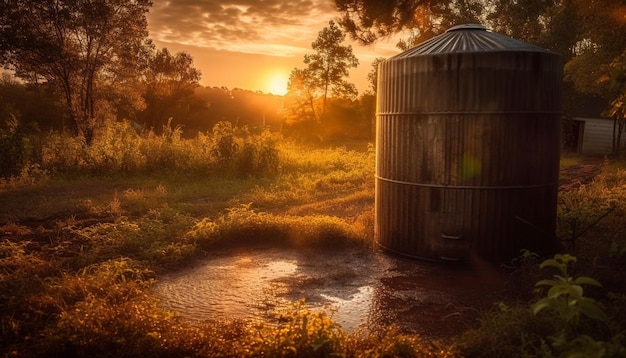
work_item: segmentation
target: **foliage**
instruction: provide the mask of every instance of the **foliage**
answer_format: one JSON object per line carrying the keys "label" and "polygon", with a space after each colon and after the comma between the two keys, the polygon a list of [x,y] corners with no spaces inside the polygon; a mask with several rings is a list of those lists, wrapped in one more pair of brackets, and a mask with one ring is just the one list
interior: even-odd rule
{"label": "foliage", "polygon": [[[354,56],[351,45],[342,45],[346,37],[333,21],[329,21],[329,26],[320,31],[316,40],[311,44],[316,53],[304,55],[304,63],[308,66],[304,69],[294,69],[291,74],[288,86],[288,98],[293,98],[289,103],[292,114],[297,115],[299,120],[313,118],[318,122],[326,122],[328,98],[347,98],[354,99],[357,94],[356,86],[343,79],[349,75],[349,69],[358,66],[358,59]],[[302,118],[302,113],[307,116]]]}
{"label": "foliage", "polygon": [[599,79],[600,82],[605,82],[609,83],[610,90],[615,94],[614,98],[604,115],[615,120],[617,125],[614,141],[615,154],[619,157],[620,153],[622,135],[626,130],[626,49],[622,54],[605,67],[607,73]]}
{"label": "foliage", "polygon": [[[268,133],[257,136],[232,127],[233,140],[240,144],[233,158],[255,158],[265,150],[278,155],[280,165],[268,176],[232,176],[217,170],[210,153],[215,142],[211,131],[186,140],[175,126],[165,129],[162,134],[141,135],[130,130],[128,123],[118,123],[98,134],[91,149],[77,138],[65,141],[56,133],[58,143],[48,147],[47,159],[61,154],[76,161],[85,172],[71,173],[57,168],[49,173],[47,180],[0,187],[0,257],[0,356],[183,356],[194,357],[229,356],[329,356],[366,357],[397,356],[486,357],[546,356],[603,352],[608,357],[625,356],[622,324],[626,305],[616,272],[623,268],[619,244],[626,241],[623,232],[626,172],[621,163],[607,162],[598,178],[577,193],[580,206],[591,199],[615,205],[614,211],[579,240],[577,269],[592,270],[609,294],[585,289],[579,300],[559,313],[566,298],[570,300],[589,280],[571,275],[572,256],[560,255],[542,266],[559,270],[558,275],[537,286],[555,294],[536,298],[543,306],[535,316],[526,301],[499,301],[489,312],[482,312],[478,324],[460,337],[450,337],[453,343],[434,342],[389,326],[377,331],[345,332],[324,313],[306,309],[305,302],[297,302],[275,322],[231,321],[198,322],[185,320],[162,308],[150,290],[156,274],[186,265],[199,256],[209,255],[218,246],[269,244],[294,246],[303,248],[369,244],[373,236],[374,147],[359,143],[346,144],[351,148],[302,148]],[[536,254],[524,250],[517,262],[525,283],[540,272]],[[108,152],[113,150],[147,154],[143,158],[169,166],[158,172],[134,168],[134,154],[119,156]],[[589,318],[578,303],[592,298],[607,316],[607,323]],[[588,243],[616,246],[612,261],[594,258],[608,253],[589,249]],[[101,153],[100,167],[96,172],[90,153]],[[119,136],[132,143],[124,143],[108,136]],[[516,292],[527,288],[511,282]],[[485,299],[499,300],[502,292]],[[71,162],[56,158],[55,163]]]}
{"label": "foliage", "polygon": [[515,302],[507,303],[501,301],[494,303],[489,311],[481,313],[478,327],[468,329],[459,339],[459,348],[465,357],[517,357],[542,356],[542,352],[546,349],[542,339],[552,333],[551,328],[552,324],[550,318],[534,316],[526,304]]}
{"label": "foliage", "polygon": [[536,283],[537,286],[549,286],[547,296],[534,303],[532,307],[533,314],[536,314],[545,309],[548,309],[557,312],[562,321],[566,324],[574,326],[578,324],[581,314],[590,318],[602,321],[607,321],[607,316],[593,299],[583,296],[583,285],[602,286],[597,280],[584,276],[573,278],[568,273],[568,265],[573,262],[576,262],[576,258],[568,254],[558,254],[552,259],[548,259],[541,264],[540,268],[552,267],[558,270],[559,274],[554,275],[552,279],[544,279]]}
{"label": "foliage", "polygon": [[430,341],[423,339],[417,335],[410,335],[402,333],[400,329],[392,326],[382,331],[374,332],[364,332],[358,331],[354,333],[349,337],[348,346],[358,352],[357,356],[370,358],[379,357],[460,357],[461,355],[456,345],[447,345],[437,341]]}
{"label": "foliage", "polygon": [[491,30],[553,51],[563,56],[565,80],[580,93],[590,96],[598,96],[605,100],[608,108],[619,111],[624,93],[623,86],[615,86],[615,79],[623,78],[619,70],[624,62],[624,49],[626,45],[626,25],[623,1],[607,0],[572,0],[566,1],[554,0],[514,1],[508,0],[472,1],[450,0],[446,1],[418,0],[409,1],[393,0],[382,2],[375,0],[335,0],[334,5],[341,14],[340,25],[354,39],[369,45],[380,39],[409,30],[409,39],[399,41],[398,47],[405,50],[436,36],[455,25],[466,23],[483,23]]}
{"label": "foliage", "polygon": [[72,234],[85,239],[83,245],[87,250],[81,255],[77,259],[80,264],[95,262],[105,259],[118,257],[122,255],[140,261],[157,263],[164,267],[180,265],[195,254],[195,246],[185,240],[183,234],[194,224],[195,220],[185,215],[177,213],[169,213],[168,207],[161,209],[153,209],[145,216],[137,220],[130,221],[127,217],[121,216],[109,223],[103,223],[85,228],[73,229]]}
{"label": "foliage", "polygon": [[381,63],[386,59],[382,57],[378,57],[372,62],[371,67],[371,69],[367,76],[367,78],[370,88],[371,91],[375,94],[377,93],[378,77],[378,68],[380,64]]}
{"label": "foliage", "polygon": [[567,357],[618,357],[623,355],[626,349],[621,341],[623,332],[619,325],[615,325],[597,300],[583,294],[583,285],[602,286],[596,279],[586,276],[573,277],[570,272],[572,264],[577,261],[576,257],[566,254],[556,254],[554,258],[548,259],[537,265],[540,269],[552,268],[559,272],[550,279],[540,279],[534,284],[538,289],[547,288],[535,292],[546,292],[544,296],[535,301],[529,310],[526,303],[513,301],[509,303],[497,302],[489,312],[483,313],[478,327],[466,331],[460,339],[459,347],[465,356],[496,357],[506,356],[519,357],[539,356],[544,357],[562,356]]}
{"label": "foliage", "polygon": [[120,73],[122,68],[137,68],[137,60],[141,55],[147,36],[147,27],[146,14],[151,4],[149,0],[126,1],[122,0],[102,0],[85,2],[44,0],[36,2],[6,1],[0,3],[0,52],[0,63],[14,70],[18,76],[30,82],[37,82],[42,79],[55,86],[61,91],[69,116],[76,126],[77,133],[85,138],[87,144],[91,143],[93,133],[97,120],[96,103],[99,99],[98,86],[107,73]]}
{"label": "foliage", "polygon": [[[314,213],[327,214],[348,208],[362,209],[363,205],[373,205],[374,199],[374,181],[371,174],[374,170],[375,154],[373,146],[368,147],[367,151],[357,150],[349,150],[343,146],[332,150],[317,148],[309,148],[305,151],[288,146],[283,143],[281,147],[281,174],[268,186],[257,187],[248,194],[241,195],[239,199],[243,202],[253,202],[258,207],[282,207],[296,214],[309,214]],[[358,211],[355,215],[368,213],[364,210]]]}
{"label": "foliage", "polygon": [[[173,55],[165,48],[152,52],[149,58],[147,69],[144,76],[145,88],[142,95],[147,106],[139,115],[137,120],[147,128],[157,130],[170,119],[185,115],[185,111],[194,99],[193,97],[194,89],[201,77],[201,72],[193,67],[193,58],[188,54],[183,52]],[[179,123],[187,122],[184,118],[176,118]]]}
{"label": "foliage", "polygon": [[239,145],[235,139],[234,128],[230,122],[219,122],[213,127],[212,143],[212,147],[210,151],[212,157],[220,168],[224,168],[234,159],[236,152],[239,148]]}
{"label": "foliage", "polygon": [[129,172],[139,170],[146,165],[146,153],[142,153],[139,145],[141,144],[137,132],[128,123],[120,122],[110,122],[97,133],[90,147],[86,148],[89,155],[85,158],[86,165],[92,170],[96,172],[118,171]]}
{"label": "foliage", "polygon": [[[619,245],[625,238],[621,230],[617,229],[624,218],[626,211],[626,198],[623,183],[626,173],[619,165],[605,165],[601,173],[590,183],[580,186],[576,189],[560,193],[557,206],[558,221],[557,234],[567,244],[566,248],[576,253],[579,258],[583,255],[585,259],[594,259],[602,258],[606,260],[610,245]],[[592,238],[599,235],[607,240],[597,240]]]}
{"label": "foliage", "polygon": [[282,111],[288,124],[300,122],[317,123],[319,120],[321,111],[321,101],[316,92],[314,85],[313,79],[309,74],[306,69],[300,69],[296,68],[291,72],[288,84],[288,92],[285,98],[285,107]]}
{"label": "foliage", "polygon": [[571,12],[566,21],[566,25],[559,29],[565,33],[571,33],[571,25],[574,20],[578,29],[575,36],[570,35],[568,52],[562,52],[566,57],[565,72],[567,80],[572,82],[579,91],[585,93],[592,93],[610,101],[622,95],[625,87],[616,86],[618,82],[608,81],[609,78],[618,79],[614,76],[623,60],[623,54],[626,47],[626,23],[623,19],[623,4],[610,0],[601,0],[590,3],[580,0],[570,2]]}
{"label": "foliage", "polygon": [[595,279],[586,276],[572,277],[568,271],[569,264],[576,262],[576,258],[567,254],[557,254],[554,258],[544,261],[539,267],[544,268],[550,267],[558,270],[559,274],[553,275],[553,279],[546,279],[538,281],[535,285],[549,287],[545,297],[532,304],[532,310],[535,315],[544,310],[550,310],[557,314],[556,325],[556,335],[549,337],[554,351],[567,356],[577,355],[589,357],[598,357],[605,356],[608,351],[624,351],[624,346],[611,347],[612,342],[602,342],[592,337],[599,330],[591,328],[584,330],[580,327],[581,317],[583,317],[602,322],[608,322],[608,316],[595,300],[583,295],[583,285],[601,287],[600,283]]}
{"label": "foliage", "polygon": [[227,214],[222,215],[215,220],[205,218],[199,221],[186,235],[186,240],[196,243],[206,249],[218,246],[238,244],[259,244],[263,245],[272,244],[280,244],[298,247],[340,247],[345,245],[365,242],[363,236],[342,219],[326,215],[293,216],[279,215],[254,211],[250,204],[229,208]]}
{"label": "foliage", "polygon": [[319,32],[318,37],[311,45],[315,53],[304,56],[304,64],[307,65],[306,70],[306,74],[311,77],[314,88],[318,88],[322,93],[322,97],[325,101],[329,96],[342,98],[344,97],[349,98],[356,95],[356,90],[354,86],[343,79],[349,75],[349,68],[357,67],[358,63],[358,59],[354,56],[351,46],[341,45],[345,40],[345,36],[341,30],[337,26],[334,21],[330,21],[329,26],[323,29]]}
{"label": "foliage", "polygon": [[[234,128],[230,122],[218,122],[210,133],[198,133],[194,139],[183,139],[181,126],[172,127],[169,121],[158,136],[155,132],[138,133],[129,122],[109,121],[96,132],[90,146],[82,138],[54,132],[44,137],[34,136],[23,136],[17,132],[0,137],[0,144],[5,143],[5,151],[7,155],[2,162],[6,167],[6,176],[10,177],[19,175],[23,169],[28,170],[37,167],[46,172],[109,174],[139,172],[166,173],[171,170],[181,170],[186,172],[203,174],[219,171],[224,174],[236,173],[242,176],[260,176],[277,172],[280,168],[281,157],[276,141],[278,136],[265,131],[258,134],[251,134],[245,129]],[[33,142],[41,141],[39,152],[29,144]]]}
{"label": "foliage", "polygon": [[260,324],[252,331],[249,341],[244,342],[248,344],[245,351],[251,356],[294,357],[325,357],[342,354],[345,350],[345,340],[346,335],[338,325],[330,320],[323,311],[315,313],[306,308],[305,303],[301,300],[293,304],[293,308],[282,315],[280,321],[284,323],[277,327]]}
{"label": "foliage", "polygon": [[183,123],[180,118],[173,118],[180,124],[184,125],[185,130],[208,131],[219,121],[229,121],[239,127],[248,127],[251,132],[255,133],[267,129],[275,132],[279,130],[284,121],[280,112],[285,103],[285,97],[239,89],[230,89],[223,87],[196,87],[194,91],[194,97],[198,99],[190,107],[189,120]]}
{"label": "foliage", "polygon": [[480,22],[481,11],[485,8],[483,2],[475,0],[469,1],[452,0],[448,1],[420,0],[413,1],[393,0],[382,2],[374,0],[335,0],[334,4],[341,15],[339,23],[352,38],[364,44],[370,44],[382,37],[387,37],[408,28],[413,29],[415,41],[420,42],[430,38],[457,24]]}
{"label": "foliage", "polygon": [[47,131],[54,128],[60,130],[63,126],[63,110],[59,100],[58,96],[53,87],[48,84],[26,84],[17,80],[7,72],[0,75],[0,127],[4,130],[8,130],[7,125],[14,120],[18,120],[23,132],[27,135],[41,131]]}
{"label": "foliage", "polygon": [[240,152],[235,159],[235,170],[241,175],[252,175],[262,173],[278,173],[280,162],[280,154],[276,142],[277,138],[268,131],[263,131],[259,136],[250,136],[249,133],[245,133],[243,139],[243,146]]}
{"label": "foliage", "polygon": [[5,130],[0,129],[0,175],[6,179],[12,176],[16,176],[27,163],[28,158],[27,147],[28,142],[23,132],[19,126],[19,122],[15,116],[13,116],[7,121],[6,125],[7,129]]}
{"label": "foliage", "polygon": [[560,194],[557,208],[558,212],[559,227],[558,234],[561,239],[569,244],[568,248],[575,249],[576,241],[601,219],[612,211],[613,206],[611,205],[610,194],[597,185],[592,185],[588,186],[582,186],[578,189]]}

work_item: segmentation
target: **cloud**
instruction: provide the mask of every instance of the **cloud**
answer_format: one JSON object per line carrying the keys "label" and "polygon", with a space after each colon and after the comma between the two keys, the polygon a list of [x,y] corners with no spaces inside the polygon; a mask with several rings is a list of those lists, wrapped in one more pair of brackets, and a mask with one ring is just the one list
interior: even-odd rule
{"label": "cloud", "polygon": [[175,43],[199,46],[217,50],[234,49],[250,53],[290,56],[301,53],[300,47],[310,48],[310,44],[328,21],[336,16],[330,0],[227,0],[223,1],[213,0],[154,0],[148,19],[150,35],[154,40],[163,43]]}
{"label": "cloud", "polygon": [[[330,0],[154,0],[148,19],[150,36],[158,47],[166,47],[173,53],[184,51],[193,56],[195,65],[203,74],[201,84],[206,85],[257,90],[265,87],[269,70],[278,69],[287,73],[296,67],[303,68],[303,55],[313,52],[311,45],[323,28],[328,26],[328,22],[338,16]],[[367,88],[367,74],[371,69],[371,62],[377,57],[391,57],[399,52],[395,46],[397,39],[390,39],[365,47],[347,39],[360,63],[359,68],[350,70],[350,77],[360,90]]]}

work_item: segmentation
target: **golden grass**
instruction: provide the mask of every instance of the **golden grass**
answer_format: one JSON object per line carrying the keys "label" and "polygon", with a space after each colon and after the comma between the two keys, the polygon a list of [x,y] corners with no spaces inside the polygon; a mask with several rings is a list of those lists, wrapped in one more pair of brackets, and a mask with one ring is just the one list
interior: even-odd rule
{"label": "golden grass", "polygon": [[[403,356],[460,356],[463,351],[477,355],[487,347],[495,352],[524,353],[524,337],[514,336],[522,326],[539,333],[542,322],[531,320],[522,304],[485,314],[482,324],[486,328],[470,333],[461,345],[434,343],[390,328],[387,332],[342,332],[324,313],[312,313],[296,303],[280,325],[242,322],[204,322],[192,325],[158,306],[149,289],[155,272],[181,267],[218,245],[259,243],[291,246],[371,244],[373,238],[374,174],[374,147],[363,143],[337,148],[303,147],[271,137],[255,139],[234,167],[224,167],[226,162],[212,156],[211,147],[218,142],[210,133],[191,140],[179,139],[174,131],[167,136],[139,138],[122,126],[105,135],[101,146],[88,152],[78,143],[53,138],[46,168],[23,172],[20,177],[0,184],[0,315],[0,354],[4,356],[54,355],[95,356],[328,356],[332,354],[354,357]],[[579,248],[594,240],[612,240],[615,244],[609,259],[626,264],[624,238],[616,228],[623,224],[626,175],[623,166],[610,164],[589,189],[578,193],[583,203],[602,198],[620,206],[598,229],[590,232],[597,236],[582,238]],[[260,159],[266,149],[277,162],[271,171],[263,171]],[[574,166],[581,158],[565,156],[561,168]],[[130,143],[109,138],[115,134],[129,139]],[[235,137],[240,149],[245,148],[243,138]],[[146,150],[155,154],[152,158],[145,157]],[[498,351],[497,343],[507,343]]]}

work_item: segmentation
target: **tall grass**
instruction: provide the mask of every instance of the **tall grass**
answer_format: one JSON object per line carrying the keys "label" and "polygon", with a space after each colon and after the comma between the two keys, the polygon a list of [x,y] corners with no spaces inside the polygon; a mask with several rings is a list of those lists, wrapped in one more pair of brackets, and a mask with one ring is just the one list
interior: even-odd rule
{"label": "tall grass", "polygon": [[[352,356],[401,349],[416,356],[431,347],[417,337],[405,337],[394,349],[392,337],[388,337],[383,348],[375,338],[352,338],[321,312],[312,313],[299,304],[285,314],[282,325],[239,322],[209,322],[193,325],[160,308],[150,291],[154,273],[180,267],[220,245],[265,244],[310,247],[364,244],[371,240],[372,188],[373,150],[365,153],[342,149],[311,149],[298,147],[268,132],[255,135],[222,123],[209,133],[199,133],[195,138],[183,139],[178,128],[166,128],[163,135],[137,132],[126,123],[115,123],[100,132],[91,146],[59,133],[50,133],[42,147],[41,161],[30,165],[41,168],[41,176],[35,177],[26,172],[1,182],[0,199],[11,204],[0,209],[0,286],[0,310],[2,355],[113,356],[326,356],[333,354]],[[296,208],[292,214],[285,214],[286,208]]]}
{"label": "tall grass", "polygon": [[[161,135],[138,133],[127,123],[113,123],[99,133],[91,146],[60,133],[51,133],[41,143],[40,155],[33,155],[0,184],[0,354],[4,356],[163,356],[180,357],[243,356],[323,357],[524,356],[552,353],[549,336],[554,324],[550,315],[533,316],[528,299],[532,292],[483,312],[476,328],[455,339],[455,343],[429,342],[391,327],[383,331],[346,333],[322,312],[311,312],[299,301],[277,323],[237,321],[189,322],[160,307],[150,290],[156,273],[181,267],[222,245],[287,245],[297,247],[368,245],[372,242],[374,194],[374,149],[352,150],[345,148],[307,148],[295,145],[272,133],[252,134],[224,123],[193,138],[183,139],[179,128],[166,127]],[[574,192],[561,194],[559,205],[559,234],[570,238],[573,222],[579,228],[612,207],[612,212],[580,236],[570,249],[580,258],[576,269],[603,282],[606,292],[589,292],[598,302],[605,305],[612,327],[603,327],[597,339],[606,341],[607,355],[623,353],[623,319],[626,314],[625,281],[613,273],[626,269],[626,239],[622,225],[626,220],[626,171],[620,163],[606,165],[596,180]],[[535,282],[540,279],[537,261],[529,252],[516,269],[523,282]]]}
{"label": "tall grass", "polygon": [[[3,156],[1,164],[7,167],[6,171],[14,177],[20,173],[22,168],[35,165],[46,171],[60,173],[75,172],[95,175],[117,173],[166,173],[172,171],[206,174],[218,171],[236,172],[241,175],[253,175],[264,174],[276,171],[280,165],[276,143],[276,135],[268,132],[252,135],[245,129],[233,128],[230,122],[219,122],[210,133],[198,133],[193,139],[183,139],[181,127],[165,126],[161,134],[157,135],[153,132],[138,132],[129,122],[111,122],[99,129],[92,143],[88,146],[81,138],[55,132],[46,134],[39,154],[33,150],[27,152],[16,144],[5,150],[20,150],[20,156]],[[28,139],[20,137],[20,141],[7,142],[6,146],[14,142],[21,143]],[[14,137],[3,136],[7,141]]]}

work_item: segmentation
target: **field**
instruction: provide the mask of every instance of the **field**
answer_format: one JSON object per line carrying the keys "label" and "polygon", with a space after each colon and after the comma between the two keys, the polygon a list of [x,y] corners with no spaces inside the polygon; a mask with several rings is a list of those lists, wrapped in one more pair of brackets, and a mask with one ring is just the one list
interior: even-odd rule
{"label": "field", "polygon": [[[492,309],[481,313],[475,329],[443,341],[427,341],[393,327],[377,332],[346,333],[325,314],[310,311],[297,301],[278,326],[236,320],[190,323],[161,307],[149,291],[158,273],[181,269],[217,248],[261,243],[294,247],[341,247],[345,245],[373,246],[374,166],[375,149],[368,143],[324,143],[315,147],[296,144],[268,132],[253,134],[223,124],[192,139],[183,139],[176,127],[158,135],[139,135],[122,123],[110,128],[89,147],[59,133],[27,144],[36,159],[0,184],[0,351],[3,356],[108,356],[112,357],[251,356],[327,356],[368,357],[391,356],[557,356],[583,352],[592,356],[625,356],[626,279],[615,274],[626,268],[626,163],[612,158],[584,158],[569,154],[562,161],[562,180],[573,185],[560,192],[558,236],[563,240],[563,255],[548,263],[567,281],[544,283],[550,291],[534,285],[540,280],[553,278],[550,268],[538,268],[545,259],[526,251],[508,267],[517,289],[504,295],[494,293]],[[576,184],[577,172],[567,169],[591,162],[599,169],[587,183]],[[597,279],[603,286],[594,288]]]}

